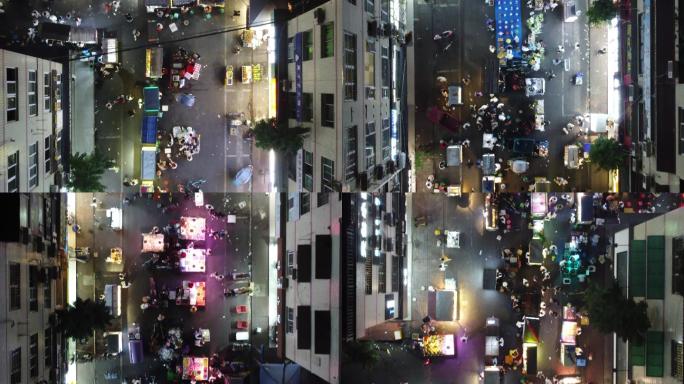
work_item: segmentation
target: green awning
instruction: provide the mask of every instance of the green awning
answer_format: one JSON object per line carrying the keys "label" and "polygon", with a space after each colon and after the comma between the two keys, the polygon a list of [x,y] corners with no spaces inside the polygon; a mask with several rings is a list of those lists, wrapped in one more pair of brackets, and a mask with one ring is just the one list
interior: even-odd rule
{"label": "green awning", "polygon": [[664,299],[665,283],[665,236],[648,236],[647,241],[647,299]]}
{"label": "green awning", "polygon": [[651,377],[664,377],[664,333],[661,331],[648,331],[646,338],[646,376]]}
{"label": "green awning", "polygon": [[632,240],[630,246],[629,269],[629,284],[628,291],[630,297],[646,297],[646,240]]}

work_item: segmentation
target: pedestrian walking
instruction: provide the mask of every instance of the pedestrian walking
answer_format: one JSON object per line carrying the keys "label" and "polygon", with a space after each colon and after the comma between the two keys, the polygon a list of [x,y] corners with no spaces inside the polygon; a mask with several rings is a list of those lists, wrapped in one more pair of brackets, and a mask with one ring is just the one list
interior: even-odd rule
{"label": "pedestrian walking", "polygon": [[132,15],[130,13],[126,13],[125,16],[125,18],[128,23],[132,23],[134,19]]}
{"label": "pedestrian walking", "polygon": [[136,113],[135,110],[131,109],[129,111],[128,109],[128,113],[127,111],[129,117],[131,117],[131,118],[135,116]]}

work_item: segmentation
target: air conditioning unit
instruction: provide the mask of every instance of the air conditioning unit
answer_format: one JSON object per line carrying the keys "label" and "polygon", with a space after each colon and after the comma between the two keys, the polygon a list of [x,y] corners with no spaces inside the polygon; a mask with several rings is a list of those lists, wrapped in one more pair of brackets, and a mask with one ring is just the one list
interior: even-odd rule
{"label": "air conditioning unit", "polygon": [[385,166],[387,169],[387,173],[390,174],[394,173],[396,170],[395,164],[393,160],[389,160],[384,164],[386,164]]}
{"label": "air conditioning unit", "polygon": [[382,180],[384,176],[384,167],[381,165],[379,165],[375,167],[375,179],[378,180]]}
{"label": "air conditioning unit", "polygon": [[284,79],[281,81],[282,85],[282,89],[284,92],[291,91],[293,88],[293,84],[291,80],[287,79]]}
{"label": "air conditioning unit", "polygon": [[367,28],[368,36],[373,37],[377,36],[378,35],[378,31],[379,29],[378,24],[376,20],[370,20],[372,21],[368,21]]}
{"label": "air conditioning unit", "polygon": [[358,189],[364,191],[368,189],[368,176],[366,172],[362,172],[358,174],[357,183],[357,185]]}
{"label": "air conditioning unit", "polygon": [[384,23],[382,27],[383,36],[386,37],[390,37],[392,34],[392,28],[391,24],[387,23]]}
{"label": "air conditioning unit", "polygon": [[297,268],[293,268],[292,270],[291,279],[296,281],[297,279]]}
{"label": "air conditioning unit", "polygon": [[29,229],[25,227],[21,227],[20,230],[20,239],[21,243],[25,244],[25,245],[29,244],[30,240]]}
{"label": "air conditioning unit", "polygon": [[325,11],[323,8],[319,8],[314,11],[314,17],[317,25],[318,24],[319,25],[325,22]]}

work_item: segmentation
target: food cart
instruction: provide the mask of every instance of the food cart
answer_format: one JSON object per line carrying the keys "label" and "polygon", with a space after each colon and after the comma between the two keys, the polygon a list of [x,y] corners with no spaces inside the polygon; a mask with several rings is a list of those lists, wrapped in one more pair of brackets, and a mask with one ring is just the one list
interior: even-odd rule
{"label": "food cart", "polygon": [[201,241],[206,240],[206,219],[199,217],[186,217],[184,216],[180,218],[180,232],[179,237],[184,240]]}
{"label": "food cart", "polygon": [[252,66],[250,65],[244,65],[241,67],[241,71],[242,83],[244,84],[248,84],[252,82]]}
{"label": "food cart", "polygon": [[110,220],[110,226],[113,230],[117,231],[122,229],[122,219],[123,214],[122,213],[122,209],[118,208],[110,208],[106,210],[106,215]]}
{"label": "food cart", "polygon": [[163,47],[155,47],[151,48],[146,48],[146,78],[158,79],[162,77],[163,73]]}
{"label": "food cart", "polygon": [[566,145],[564,148],[564,163],[567,168],[574,169],[578,169],[580,165],[579,154],[579,147],[576,145]]}
{"label": "food cart", "polygon": [[143,233],[143,242],[142,253],[159,253],[164,251],[164,235],[160,233]]}
{"label": "food cart", "polygon": [[205,357],[184,357],[182,363],[183,369],[182,380],[203,381],[208,380],[209,376],[209,359]]}
{"label": "food cart", "polygon": [[181,249],[178,254],[179,256],[179,266],[181,272],[206,272],[206,249],[193,248],[191,249]]}
{"label": "food cart", "polygon": [[533,107],[535,122],[535,129],[539,131],[544,131],[544,121],[545,115],[544,104],[544,100],[540,99],[533,102]]}
{"label": "food cart", "polygon": [[495,317],[488,317],[486,321],[485,336],[485,367],[500,366],[503,362],[500,358],[500,354],[502,343],[500,338],[499,319]]}
{"label": "food cart", "polygon": [[233,85],[234,77],[234,69],[232,65],[228,65],[226,68],[225,75],[225,85],[227,86],[231,86]]}
{"label": "food cart", "polygon": [[509,165],[512,172],[516,174],[521,174],[526,172],[529,168],[529,162],[523,159],[516,159],[512,160],[509,160]]}
{"label": "food cart", "polygon": [[111,248],[110,251],[110,255],[106,258],[106,262],[116,264],[122,264],[123,258],[122,253],[122,249],[117,247],[118,248]]}
{"label": "food cart", "polygon": [[542,192],[533,192],[531,195],[531,214],[533,218],[540,218],[545,216],[548,211],[547,198],[547,194]]}
{"label": "food cart", "polygon": [[171,65],[169,73],[170,77],[169,86],[170,90],[177,90],[186,87],[189,80],[198,80],[203,66],[197,62],[200,57],[198,54],[186,51],[185,49],[180,48],[174,52],[171,58]]}
{"label": "food cart", "polygon": [[188,305],[194,307],[204,307],[206,304],[206,283],[203,281],[182,281],[181,294],[176,296],[176,305]]}
{"label": "food cart", "polygon": [[446,247],[449,248],[460,248],[460,232],[456,231],[452,231],[446,230],[444,232],[446,239]]}

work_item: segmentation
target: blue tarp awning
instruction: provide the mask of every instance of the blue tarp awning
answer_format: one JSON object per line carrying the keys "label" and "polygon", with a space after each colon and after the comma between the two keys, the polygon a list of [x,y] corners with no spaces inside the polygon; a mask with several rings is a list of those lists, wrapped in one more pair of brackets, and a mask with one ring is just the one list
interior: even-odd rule
{"label": "blue tarp awning", "polygon": [[143,90],[144,111],[147,113],[158,113],[161,107],[159,93],[159,88],[155,86],[151,87],[145,87]]}
{"label": "blue tarp awning", "polygon": [[157,130],[157,116],[144,116],[142,123],[141,136],[141,140],[143,144],[156,144]]}
{"label": "blue tarp awning", "polygon": [[259,381],[260,384],[300,384],[300,366],[294,363],[284,364],[270,364],[261,364],[260,368]]}

